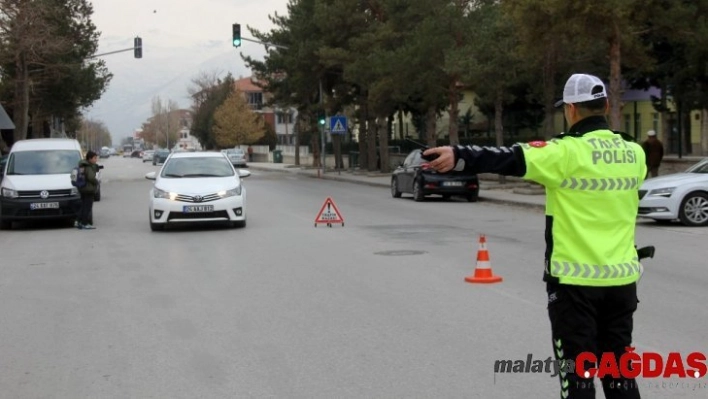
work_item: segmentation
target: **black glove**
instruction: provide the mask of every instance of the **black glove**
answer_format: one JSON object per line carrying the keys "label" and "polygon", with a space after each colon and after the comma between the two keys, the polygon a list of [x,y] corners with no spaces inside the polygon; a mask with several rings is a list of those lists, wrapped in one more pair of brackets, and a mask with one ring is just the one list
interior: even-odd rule
{"label": "black glove", "polygon": [[[637,253],[639,260],[641,260],[645,258],[653,258],[655,251],[655,247],[653,246],[648,246],[637,249]],[[635,244],[635,249],[637,248]]]}

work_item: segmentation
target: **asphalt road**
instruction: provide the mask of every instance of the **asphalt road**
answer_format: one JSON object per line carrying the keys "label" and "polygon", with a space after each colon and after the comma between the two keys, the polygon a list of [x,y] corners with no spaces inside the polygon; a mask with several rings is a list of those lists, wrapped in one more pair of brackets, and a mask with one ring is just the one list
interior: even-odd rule
{"label": "asphalt road", "polygon": [[[202,226],[151,233],[147,221],[148,191],[152,183],[142,176],[157,168],[134,159],[112,158],[105,160],[103,200],[94,207],[95,232],[47,225],[27,225],[0,232],[0,398],[9,398],[469,398],[557,398],[559,381],[548,374],[494,374],[494,360],[525,360],[528,354],[542,361],[552,355],[542,271],[544,215],[540,212],[516,207],[457,201],[414,202],[411,198],[393,199],[386,189],[257,170],[245,182],[248,195],[248,227],[242,229]],[[647,270],[639,286],[640,307],[635,319],[636,351],[706,351],[708,266],[705,259],[708,230],[641,222],[638,231],[638,245],[657,244],[657,257],[644,263]],[[644,398],[707,398],[706,377],[661,387],[662,380],[641,381]],[[463,280],[474,271],[479,235],[486,234],[493,270],[505,280],[496,285],[471,285]],[[332,197],[345,218],[345,226],[313,227],[314,218],[327,197]]]}

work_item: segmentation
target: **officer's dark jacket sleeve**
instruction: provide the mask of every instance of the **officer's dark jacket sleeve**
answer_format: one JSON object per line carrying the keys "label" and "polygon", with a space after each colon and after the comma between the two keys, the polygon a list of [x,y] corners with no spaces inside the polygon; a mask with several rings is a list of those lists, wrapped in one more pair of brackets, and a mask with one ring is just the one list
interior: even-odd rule
{"label": "officer's dark jacket sleeve", "polygon": [[526,164],[523,151],[517,143],[510,147],[464,146],[460,145],[452,146],[455,156],[455,170],[476,173],[493,173],[503,175],[523,177],[526,173]]}
{"label": "officer's dark jacket sleeve", "polygon": [[[569,133],[562,134],[547,142],[540,141],[529,143],[518,143],[508,147],[452,146],[455,156],[455,165],[454,170],[476,173],[493,173],[497,174],[522,177],[549,186],[559,183],[557,173],[563,169],[563,159],[567,156],[559,142],[568,137],[581,137],[586,133],[601,129],[609,129],[606,119],[600,116],[591,116],[580,121],[570,128]],[[620,132],[614,132],[627,141],[633,141],[632,137]],[[535,151],[530,153],[528,159],[525,151]]]}

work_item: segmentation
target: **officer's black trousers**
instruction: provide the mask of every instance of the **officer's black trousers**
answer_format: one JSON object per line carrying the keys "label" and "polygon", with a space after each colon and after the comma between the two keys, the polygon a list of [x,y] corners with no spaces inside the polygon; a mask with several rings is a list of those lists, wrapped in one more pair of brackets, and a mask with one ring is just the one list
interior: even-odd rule
{"label": "officer's black trousers", "polygon": [[[551,325],[554,353],[558,361],[567,360],[575,360],[581,352],[593,352],[597,357],[598,363],[604,353],[613,351],[618,365],[622,356],[626,351],[625,347],[632,346],[633,314],[637,308],[636,284],[612,287],[591,287],[567,285],[548,282],[547,287],[549,301],[548,308]],[[596,379],[580,376],[575,372],[561,373],[559,377],[561,381],[561,398],[570,399],[594,399]],[[601,382],[606,399],[628,398],[633,399],[641,398],[635,379],[614,379],[607,375]],[[587,363],[586,367],[597,367]]]}

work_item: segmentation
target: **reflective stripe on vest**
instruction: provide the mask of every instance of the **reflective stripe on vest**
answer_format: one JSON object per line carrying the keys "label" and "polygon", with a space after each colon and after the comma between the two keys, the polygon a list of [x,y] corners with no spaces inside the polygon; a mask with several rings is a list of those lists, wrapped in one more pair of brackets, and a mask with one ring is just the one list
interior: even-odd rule
{"label": "reflective stripe on vest", "polygon": [[552,261],[552,275],[559,277],[569,277],[592,278],[596,279],[600,278],[605,279],[610,278],[614,279],[628,277],[640,273],[640,267],[638,262],[638,258],[633,258],[631,262],[612,265],[592,265],[575,263]]}
{"label": "reflective stripe on vest", "polygon": [[617,191],[624,190],[636,190],[638,185],[638,180],[636,177],[616,178],[601,178],[597,179],[593,178],[578,178],[573,177],[563,180],[560,186],[562,188],[582,190]]}

